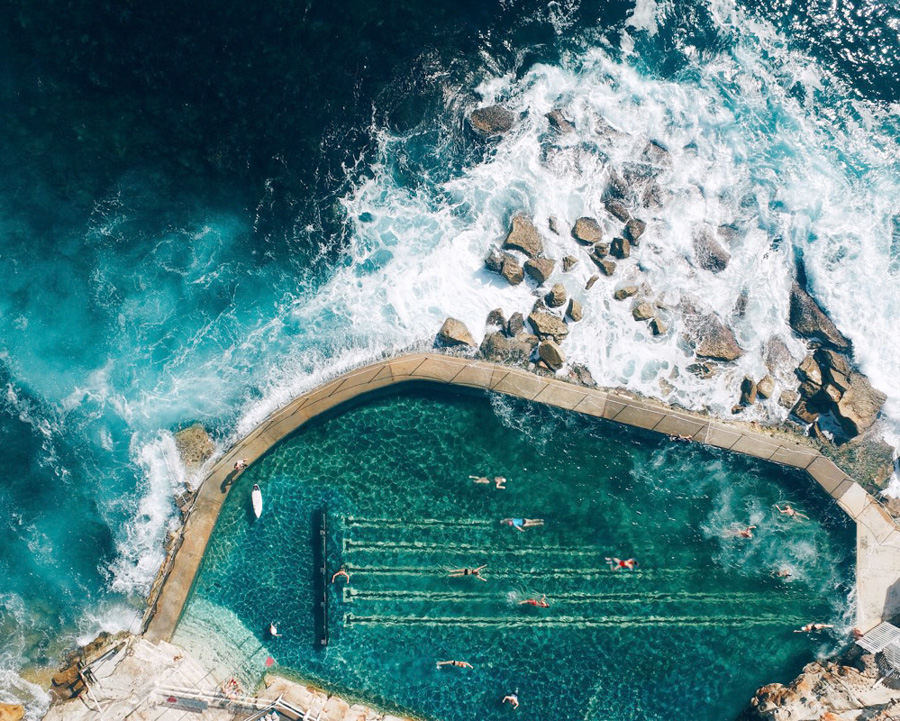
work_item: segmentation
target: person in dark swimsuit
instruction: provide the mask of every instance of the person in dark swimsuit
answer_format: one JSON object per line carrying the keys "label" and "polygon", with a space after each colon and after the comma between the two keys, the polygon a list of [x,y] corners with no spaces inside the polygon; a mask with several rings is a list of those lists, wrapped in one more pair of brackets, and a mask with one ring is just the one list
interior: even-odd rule
{"label": "person in dark swimsuit", "polygon": [[465,568],[455,569],[450,572],[449,577],[454,577],[473,576],[486,583],[488,581],[480,575],[482,570],[486,567],[487,563],[476,568]]}

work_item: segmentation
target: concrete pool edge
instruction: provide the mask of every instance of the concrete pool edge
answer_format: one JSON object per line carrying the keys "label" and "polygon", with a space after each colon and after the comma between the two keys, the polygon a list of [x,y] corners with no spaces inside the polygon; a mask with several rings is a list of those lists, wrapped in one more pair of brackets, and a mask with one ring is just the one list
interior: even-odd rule
{"label": "concrete pool edge", "polygon": [[414,381],[500,393],[663,434],[689,436],[692,441],[800,469],[813,478],[857,525],[856,582],[857,626],[863,633],[900,610],[900,530],[875,498],[819,451],[747,424],[722,421],[616,391],[577,385],[555,378],[541,376],[524,369],[434,352],[423,352],[385,359],[341,375],[301,395],[274,412],[219,459],[203,481],[182,528],[182,540],[156,597],[151,599],[144,635],[149,641],[170,640],[179,621],[217,519],[236,473],[233,468],[236,459],[246,458],[251,465],[277,443],[317,416],[353,399],[379,389]]}

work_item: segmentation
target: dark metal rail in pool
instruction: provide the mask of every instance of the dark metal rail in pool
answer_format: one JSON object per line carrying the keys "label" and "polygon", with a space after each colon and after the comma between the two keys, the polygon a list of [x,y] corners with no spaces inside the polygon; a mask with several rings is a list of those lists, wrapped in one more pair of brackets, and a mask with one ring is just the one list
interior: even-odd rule
{"label": "dark metal rail in pool", "polygon": [[327,505],[319,513],[314,542],[315,566],[317,570],[314,596],[316,606],[314,610],[316,643],[317,647],[325,647],[328,643],[328,582],[326,558],[327,542]]}

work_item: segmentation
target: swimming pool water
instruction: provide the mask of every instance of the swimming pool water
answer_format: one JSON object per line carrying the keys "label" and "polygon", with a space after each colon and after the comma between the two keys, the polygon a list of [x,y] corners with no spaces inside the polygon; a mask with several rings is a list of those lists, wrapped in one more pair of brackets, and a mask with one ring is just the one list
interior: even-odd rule
{"label": "swimming pool water", "polygon": [[[373,705],[445,721],[506,718],[512,709],[501,698],[517,691],[521,712],[559,719],[669,719],[673,713],[700,721],[735,717],[759,684],[789,679],[816,655],[840,643],[840,636],[793,633],[805,622],[822,621],[841,627],[852,579],[853,527],[807,477],[768,464],[501,397],[459,396],[418,389],[366,402],[310,424],[274,448],[237,480],[221,514],[175,640],[218,660],[220,674],[238,674],[249,684],[260,680],[270,655],[277,670]],[[352,579],[327,585],[329,646],[316,646],[316,543],[320,514],[327,508],[327,576],[344,566]],[[772,505],[787,500],[811,516],[809,522],[782,517]],[[545,525],[520,532],[499,522],[506,517],[541,518]],[[261,519],[253,519],[249,495],[254,482],[262,488],[265,506]],[[451,569],[485,565],[483,582],[474,577],[450,578]],[[610,570],[605,557],[637,558],[637,570]],[[475,483],[468,476],[506,476],[506,489]],[[201,636],[212,627],[240,651]],[[753,539],[729,535],[730,530],[756,524]],[[468,661],[474,668],[436,667],[438,660]],[[519,604],[546,594],[549,609]],[[274,620],[282,637],[269,639],[265,631]],[[780,567],[792,571],[788,580],[772,575]]]}

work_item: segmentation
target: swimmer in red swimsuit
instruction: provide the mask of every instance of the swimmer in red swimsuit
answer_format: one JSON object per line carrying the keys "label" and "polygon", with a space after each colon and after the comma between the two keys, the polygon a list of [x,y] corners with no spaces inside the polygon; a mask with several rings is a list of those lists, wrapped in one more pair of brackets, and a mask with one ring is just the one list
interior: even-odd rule
{"label": "swimmer in red swimsuit", "polygon": [[544,608],[549,608],[550,604],[546,601],[546,595],[542,595],[541,599],[530,598],[519,602],[519,605],[527,605]]}
{"label": "swimmer in red swimsuit", "polygon": [[623,560],[615,557],[610,558],[608,556],[605,560],[609,563],[612,570],[623,569],[634,570],[638,562],[633,558]]}

